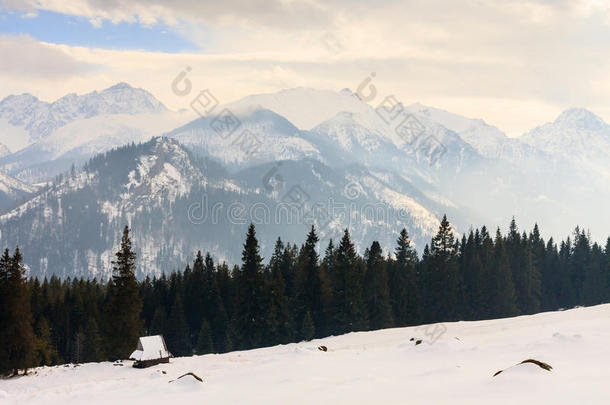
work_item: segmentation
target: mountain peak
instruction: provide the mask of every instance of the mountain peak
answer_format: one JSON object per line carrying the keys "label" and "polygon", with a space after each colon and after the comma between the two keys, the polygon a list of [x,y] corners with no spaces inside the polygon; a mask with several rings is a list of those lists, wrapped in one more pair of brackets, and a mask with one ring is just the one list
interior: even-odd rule
{"label": "mountain peak", "polygon": [[598,116],[586,109],[582,108],[571,108],[562,112],[553,123],[570,127],[584,129],[599,129],[605,125],[604,121]]}
{"label": "mountain peak", "polygon": [[115,91],[122,90],[135,89],[131,85],[125,82],[120,82],[102,91]]}
{"label": "mountain peak", "polygon": [[35,102],[37,102],[40,100],[38,98],[28,93],[23,93],[19,95],[10,95],[5,97],[4,99],[0,100],[0,106],[11,105],[29,105]]}

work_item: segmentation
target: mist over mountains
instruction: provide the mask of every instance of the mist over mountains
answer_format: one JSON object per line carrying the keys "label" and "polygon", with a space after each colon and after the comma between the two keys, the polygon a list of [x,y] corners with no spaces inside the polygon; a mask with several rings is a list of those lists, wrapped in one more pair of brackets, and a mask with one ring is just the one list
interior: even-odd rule
{"label": "mist over mountains", "polygon": [[[348,226],[360,250],[376,239],[389,252],[400,230],[405,226],[420,252],[436,231],[442,214],[447,214],[459,234],[474,226],[507,226],[513,214],[522,228],[530,229],[536,221],[546,236],[564,237],[578,224],[590,228],[593,239],[604,238],[610,219],[600,215],[610,194],[607,183],[610,172],[610,126],[586,109],[568,109],[553,122],[540,126],[515,139],[487,123],[418,104],[374,107],[347,89],[338,92],[299,88],[251,96],[217,108],[209,115],[187,123],[186,114],[170,111],[147,91],[121,83],[107,89],[81,96],[71,94],[48,104],[31,95],[9,96],[0,102],[0,238],[3,248],[19,245],[32,275],[108,277],[111,270],[110,259],[117,246],[123,226],[129,222],[138,254],[138,275],[158,274],[182,267],[198,249],[210,251],[217,259],[238,262],[247,224],[255,222],[265,257],[269,255],[276,237],[300,244],[311,224],[321,230],[322,246]],[[235,118],[233,132],[220,125],[223,113]],[[397,119],[388,123],[390,114]]]}

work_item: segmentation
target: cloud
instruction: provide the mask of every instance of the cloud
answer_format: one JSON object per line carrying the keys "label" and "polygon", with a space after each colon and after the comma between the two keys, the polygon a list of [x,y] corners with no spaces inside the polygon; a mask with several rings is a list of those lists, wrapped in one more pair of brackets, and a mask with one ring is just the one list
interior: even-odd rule
{"label": "cloud", "polygon": [[116,22],[131,22],[138,21],[143,24],[153,24],[162,20],[169,24],[174,24],[180,20],[216,24],[246,23],[267,26],[280,27],[284,29],[309,27],[313,25],[323,25],[329,23],[331,16],[323,2],[312,0],[226,0],[220,1],[198,0],[180,0],[171,2],[160,0],[137,0],[126,2],[111,0],[28,0],[22,1],[4,0],[5,7],[17,9],[43,9],[71,15],[86,17],[97,24],[101,18]]}
{"label": "cloud", "polygon": [[27,35],[12,36],[6,35],[0,35],[0,75],[18,80],[33,78],[56,79],[82,74],[95,68],[95,66],[88,63],[79,61],[56,46],[42,43]]}
{"label": "cloud", "polygon": [[[394,94],[406,103],[418,101],[470,116],[479,117],[511,133],[518,133],[551,119],[563,109],[575,105],[584,105],[603,115],[610,116],[610,78],[607,74],[610,68],[608,1],[570,0],[507,1],[503,0],[472,0],[461,2],[434,0],[382,0],[376,3],[360,0],[323,2],[319,0],[235,0],[217,1],[195,0],[135,0],[128,2],[101,0],[26,0],[9,4],[4,4],[28,12],[47,10],[84,17],[99,26],[104,21],[137,23],[151,26],[162,20],[176,33],[205,50],[201,53],[168,54],[119,50],[107,50],[38,44],[54,55],[39,55],[38,64],[16,67],[20,62],[2,58],[0,69],[15,72],[30,68],[33,74],[39,74],[47,56],[56,74],[74,75],[60,87],[49,81],[43,91],[60,96],[65,89],[89,91],[124,80],[151,90],[170,106],[181,108],[184,103],[169,92],[169,81],[188,64],[199,86],[212,88],[224,102],[257,92],[268,92],[295,85],[335,89],[354,87],[370,72],[377,72],[376,84],[381,94]],[[104,66],[99,71],[82,73],[83,65]]]}

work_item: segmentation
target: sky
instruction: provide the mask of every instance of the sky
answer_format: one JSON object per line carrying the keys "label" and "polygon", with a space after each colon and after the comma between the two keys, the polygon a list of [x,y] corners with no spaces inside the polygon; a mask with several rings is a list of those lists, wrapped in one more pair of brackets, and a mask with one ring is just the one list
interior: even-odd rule
{"label": "sky", "polygon": [[373,73],[374,83],[380,94],[393,95],[406,104],[418,102],[474,118],[481,118],[513,137],[551,120],[569,107],[586,107],[610,123],[610,1],[585,0],[466,0],[459,2],[447,0],[395,1],[323,0],[134,0],[127,2],[112,0],[0,0],[0,99],[10,94],[30,93],[50,102],[70,92],[85,93],[123,82],[147,89],[172,109],[188,108],[189,101],[172,91],[172,81],[184,71],[194,87],[211,90],[222,103],[256,93],[266,93],[299,86],[333,90],[354,89]]}

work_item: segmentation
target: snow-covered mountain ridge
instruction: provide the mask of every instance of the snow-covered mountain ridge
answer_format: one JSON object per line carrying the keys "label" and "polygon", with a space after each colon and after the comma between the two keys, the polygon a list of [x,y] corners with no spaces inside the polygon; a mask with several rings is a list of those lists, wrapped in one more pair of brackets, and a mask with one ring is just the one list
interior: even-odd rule
{"label": "snow-covered mountain ridge", "polygon": [[[188,210],[207,199],[226,207],[234,201],[247,209],[258,203],[272,209],[298,187],[303,190],[307,207],[342,200],[346,207],[382,207],[392,214],[369,218],[359,212],[339,213],[328,221],[328,234],[350,227],[357,245],[362,249],[378,238],[384,248],[391,246],[399,229],[406,227],[420,251],[434,233],[443,214],[447,214],[459,235],[471,226],[487,225],[492,228],[507,224],[514,214],[523,228],[531,228],[536,221],[547,236],[566,236],[577,224],[590,228],[593,238],[605,237],[610,219],[596,216],[610,196],[603,172],[608,166],[608,155],[590,149],[604,150],[608,124],[584,110],[568,110],[553,123],[543,125],[521,139],[508,138],[497,128],[480,121],[418,104],[408,106],[396,105],[396,120],[388,120],[388,111],[376,109],[348,90],[337,92],[298,88],[265,95],[254,95],[217,108],[212,115],[183,124],[188,115],[158,110],[153,101],[134,104],[153,111],[121,114],[102,114],[66,123],[32,145],[0,158],[0,168],[22,181],[48,182],[50,174],[69,173],[56,187],[42,191],[4,216],[0,229],[5,243],[23,245],[28,239],[34,255],[42,254],[33,248],[43,242],[27,236],[30,229],[38,229],[52,239],[68,233],[85,232],[63,227],[77,218],[95,218],[90,234],[102,235],[97,248],[83,238],[74,240],[78,259],[57,256],[47,263],[42,255],[36,265],[41,274],[55,271],[68,276],[77,261],[82,274],[107,274],[106,263],[122,226],[127,222],[145,234],[139,242],[144,258],[142,273],[166,271],[188,257],[195,246],[215,252],[219,258],[240,259],[233,239],[243,232],[237,223],[219,222],[202,230],[188,221]],[[299,241],[310,224],[301,220],[291,226],[277,223],[260,224],[259,235],[268,242],[282,235],[292,242]],[[99,172],[79,187],[65,181],[72,176],[80,179],[82,165],[93,156],[96,163],[110,158],[113,168],[98,167]],[[547,139],[566,145],[571,138],[579,148],[575,153],[565,153],[542,142]],[[134,93],[128,85],[118,85],[110,93]],[[231,128],[217,113],[231,114]],[[14,196],[0,208],[14,207],[16,200]],[[355,200],[346,197],[346,191],[357,191]],[[163,133],[164,137],[148,143],[150,137]],[[112,149],[134,142],[142,145]],[[61,236],[63,242],[73,236]]]}
{"label": "snow-covered mountain ridge", "polygon": [[80,96],[74,93],[68,94],[51,103],[42,101],[30,94],[14,95],[9,96],[0,101],[0,119],[4,120],[11,126],[22,128],[28,133],[27,139],[17,139],[0,135],[0,142],[6,145],[11,151],[15,152],[50,135],[54,130],[76,120],[89,118],[100,115],[122,114],[157,113],[167,110],[165,106],[145,90],[132,87],[126,83],[119,83],[99,92],[95,91]]}
{"label": "snow-covered mountain ridge", "polygon": [[183,112],[172,112],[145,90],[132,87],[125,83],[120,83],[99,92],[95,91],[83,95],[69,94],[51,103],[44,102],[28,94],[7,97],[0,102],[0,143],[5,142],[12,153],[2,153],[0,147],[0,169],[24,182],[35,183],[48,181],[58,174],[69,169],[72,164],[80,165],[88,158],[98,153],[133,142],[144,142],[187,122],[193,115]]}
{"label": "snow-covered mountain ridge", "polygon": [[[270,254],[271,241],[280,236],[288,241],[299,241],[313,223],[317,227],[324,242],[339,238],[346,227],[352,231],[354,241],[361,250],[377,239],[389,250],[401,228],[407,226],[418,247],[437,230],[441,213],[447,211],[442,202],[432,200],[420,193],[413,195],[408,191],[414,189],[405,179],[394,179],[381,173],[372,173],[362,167],[332,168],[315,159],[287,160],[280,164],[285,181],[272,186],[264,182],[276,163],[264,163],[239,170],[228,170],[214,158],[198,156],[173,138],[159,137],[145,143],[126,146],[95,156],[80,170],[76,169],[65,174],[24,203],[0,216],[0,239],[8,246],[19,244],[31,275],[46,276],[51,274],[105,278],[110,276],[110,261],[117,248],[122,227],[129,223],[138,257],[138,276],[155,275],[181,267],[199,249],[212,251],[216,258],[235,262],[240,258],[241,244],[235,242],[250,222],[257,224],[264,255]],[[286,211],[285,204],[296,191],[306,197]],[[355,185],[359,188],[355,193],[346,194],[345,190]],[[366,207],[377,207],[374,213]]]}
{"label": "snow-covered mountain ridge", "polygon": [[519,140],[525,143],[554,156],[561,156],[579,166],[585,166],[610,179],[610,126],[599,117],[587,110],[580,108],[573,108],[565,111],[557,117],[555,121],[540,126],[524,134]]}

